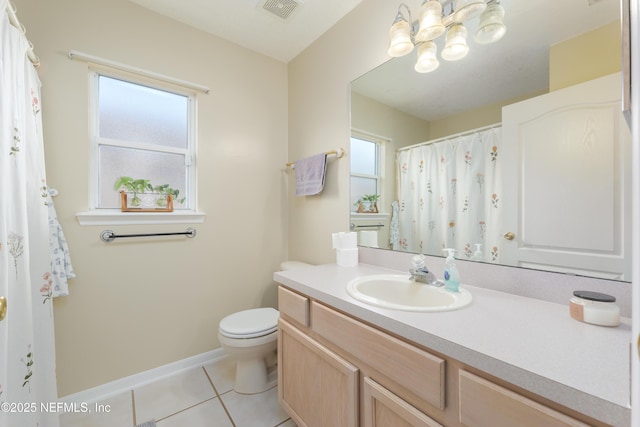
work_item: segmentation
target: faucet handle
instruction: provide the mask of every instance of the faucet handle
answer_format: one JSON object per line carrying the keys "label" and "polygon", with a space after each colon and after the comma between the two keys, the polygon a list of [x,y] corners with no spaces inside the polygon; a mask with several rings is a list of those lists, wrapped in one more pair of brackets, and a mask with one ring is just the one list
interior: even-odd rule
{"label": "faucet handle", "polygon": [[425,267],[425,259],[426,257],[422,254],[418,254],[412,257],[412,264],[414,269],[417,270],[424,269]]}

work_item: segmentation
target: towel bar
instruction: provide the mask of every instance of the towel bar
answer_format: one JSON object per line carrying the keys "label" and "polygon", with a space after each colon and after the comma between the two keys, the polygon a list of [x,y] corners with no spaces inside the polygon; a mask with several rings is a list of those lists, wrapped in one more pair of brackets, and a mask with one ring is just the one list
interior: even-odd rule
{"label": "towel bar", "polygon": [[368,225],[356,225],[355,223],[351,223],[350,225],[350,229],[353,230],[357,228],[380,228],[384,227],[384,224],[381,223]]}
{"label": "towel bar", "polygon": [[[338,149],[325,152],[326,155],[335,155],[337,159],[339,159],[343,157],[345,153],[345,152],[344,148],[338,148]],[[290,167],[295,165],[295,161],[291,161],[287,163],[286,162],[286,167]]]}
{"label": "towel bar", "polygon": [[113,231],[109,230],[104,230],[100,235],[101,240],[108,243],[118,238],[139,237],[169,236],[178,235],[184,235],[189,238],[192,238],[196,236],[196,230],[192,228],[187,228],[187,230],[183,232],[157,233],[138,234],[116,235]]}

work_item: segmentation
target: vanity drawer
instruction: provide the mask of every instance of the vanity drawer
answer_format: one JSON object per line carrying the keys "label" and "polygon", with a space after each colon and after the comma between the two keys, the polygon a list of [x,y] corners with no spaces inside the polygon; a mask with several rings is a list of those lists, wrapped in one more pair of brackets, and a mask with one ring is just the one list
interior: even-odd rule
{"label": "vanity drawer", "polygon": [[312,302],[312,330],[341,349],[365,363],[373,369],[393,381],[419,398],[440,409],[445,409],[445,360],[431,354],[385,333],[364,324],[316,302]]}
{"label": "vanity drawer", "polygon": [[309,327],[309,299],[306,297],[298,294],[287,289],[282,286],[278,286],[278,304],[280,315],[305,327]]}
{"label": "vanity drawer", "polygon": [[588,427],[588,425],[556,411],[487,380],[460,369],[459,373],[460,393],[459,397],[460,415],[460,422],[466,426],[473,427],[517,426],[522,427]]}

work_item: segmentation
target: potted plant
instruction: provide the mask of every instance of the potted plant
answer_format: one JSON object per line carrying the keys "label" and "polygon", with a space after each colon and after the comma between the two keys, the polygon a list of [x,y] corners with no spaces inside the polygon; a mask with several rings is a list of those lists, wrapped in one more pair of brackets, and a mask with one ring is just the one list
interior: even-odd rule
{"label": "potted plant", "polygon": [[114,187],[116,191],[120,190],[121,196],[121,210],[126,211],[173,211],[173,200],[183,203],[185,198],[178,199],[179,193],[179,189],[173,189],[169,184],[165,184],[154,186],[149,179],[136,179],[126,176],[117,177]]}
{"label": "potted plant", "polygon": [[380,196],[377,194],[365,194],[357,200],[354,204],[358,208],[357,211],[359,213],[378,213],[377,201],[378,201]]}

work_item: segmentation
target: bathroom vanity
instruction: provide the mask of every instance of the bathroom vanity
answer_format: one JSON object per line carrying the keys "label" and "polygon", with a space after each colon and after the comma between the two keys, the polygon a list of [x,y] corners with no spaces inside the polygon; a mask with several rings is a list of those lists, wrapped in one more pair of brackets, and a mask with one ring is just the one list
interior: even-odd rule
{"label": "bathroom vanity", "polygon": [[275,273],[274,278],[279,284],[280,317],[278,331],[279,400],[298,426],[457,426],[480,427],[511,426],[630,426],[629,365],[630,322],[626,318],[618,328],[601,327],[578,322],[570,317],[568,306],[471,286],[463,286],[473,294],[473,303],[458,311],[420,313],[386,309],[367,305],[352,298],[344,289],[350,280],[367,275],[402,273],[366,264],[346,268],[329,264]]}

